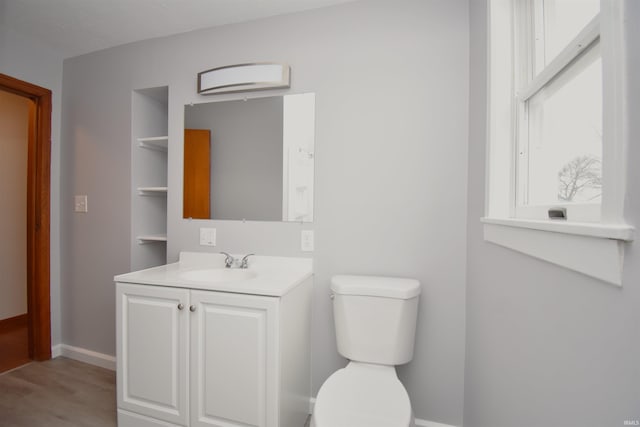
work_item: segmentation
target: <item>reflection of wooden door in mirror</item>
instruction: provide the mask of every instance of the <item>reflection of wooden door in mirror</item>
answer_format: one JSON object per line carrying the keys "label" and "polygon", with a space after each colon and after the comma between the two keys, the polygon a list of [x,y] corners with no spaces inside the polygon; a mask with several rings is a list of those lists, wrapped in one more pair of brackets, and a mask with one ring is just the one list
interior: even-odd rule
{"label": "reflection of wooden door in mirror", "polygon": [[184,175],[183,218],[206,219],[210,219],[210,130],[206,129],[185,129],[184,140]]}

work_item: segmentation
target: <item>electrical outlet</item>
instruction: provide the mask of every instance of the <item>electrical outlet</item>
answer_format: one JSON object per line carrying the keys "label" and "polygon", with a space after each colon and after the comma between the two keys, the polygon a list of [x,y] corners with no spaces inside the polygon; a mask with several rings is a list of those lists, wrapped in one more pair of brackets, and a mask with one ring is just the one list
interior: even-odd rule
{"label": "electrical outlet", "polygon": [[200,228],[200,245],[203,246],[216,246],[216,229],[214,228]]}
{"label": "electrical outlet", "polygon": [[76,195],[74,201],[74,211],[84,213],[88,212],[88,200],[87,195]]}
{"label": "electrical outlet", "polygon": [[302,230],[301,233],[301,250],[304,252],[310,252],[314,251],[314,231],[312,230]]}

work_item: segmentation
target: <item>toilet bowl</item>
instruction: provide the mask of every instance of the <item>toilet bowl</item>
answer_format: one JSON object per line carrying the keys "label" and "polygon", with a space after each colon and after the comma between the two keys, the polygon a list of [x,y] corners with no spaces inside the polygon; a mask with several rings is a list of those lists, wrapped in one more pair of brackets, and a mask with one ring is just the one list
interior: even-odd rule
{"label": "toilet bowl", "polygon": [[411,279],[365,276],[334,276],[331,283],[334,312],[334,319],[338,352],[349,360],[348,365],[332,374],[322,385],[317,395],[311,422],[311,427],[414,427],[414,422],[409,396],[396,374],[395,366],[409,362],[413,356],[416,320],[420,286],[418,281]]}
{"label": "toilet bowl", "polygon": [[351,362],[346,367],[337,371],[326,380],[318,393],[312,419],[312,426],[317,427],[413,427],[413,419],[409,397],[404,387],[397,377],[394,367]]}

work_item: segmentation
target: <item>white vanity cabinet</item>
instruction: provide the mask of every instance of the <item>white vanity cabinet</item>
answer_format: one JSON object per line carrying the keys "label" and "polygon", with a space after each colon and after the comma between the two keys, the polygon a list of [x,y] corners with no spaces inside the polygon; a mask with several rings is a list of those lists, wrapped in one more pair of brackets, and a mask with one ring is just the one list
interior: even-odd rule
{"label": "white vanity cabinet", "polygon": [[308,414],[310,390],[309,341],[311,278],[281,296],[266,296],[147,284],[117,282],[117,343],[118,423],[119,427],[188,426],[245,427],[249,426],[272,427],[303,427]]}

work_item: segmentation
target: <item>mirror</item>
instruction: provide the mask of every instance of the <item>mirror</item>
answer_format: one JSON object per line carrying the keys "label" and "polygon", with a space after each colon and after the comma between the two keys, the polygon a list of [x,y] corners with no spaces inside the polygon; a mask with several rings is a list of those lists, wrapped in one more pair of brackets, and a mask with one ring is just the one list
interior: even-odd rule
{"label": "mirror", "polygon": [[313,222],[315,118],[315,93],[302,94],[213,102],[185,106],[184,175],[183,218],[203,219]]}

